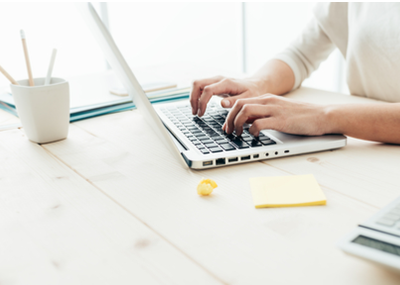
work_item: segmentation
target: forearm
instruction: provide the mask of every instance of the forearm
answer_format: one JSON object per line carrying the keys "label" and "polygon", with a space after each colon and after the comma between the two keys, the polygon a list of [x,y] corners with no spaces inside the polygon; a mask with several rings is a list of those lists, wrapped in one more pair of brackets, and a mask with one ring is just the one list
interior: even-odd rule
{"label": "forearm", "polygon": [[396,103],[378,104],[369,104],[335,105],[326,107],[326,114],[327,122],[325,123],[327,127],[326,133],[341,133],[356,138],[387,143],[400,144],[400,103]]}
{"label": "forearm", "polygon": [[277,59],[273,59],[268,61],[265,65],[252,76],[249,79],[253,81],[257,84],[261,94],[270,93],[278,95],[284,94],[288,92],[293,88],[295,80],[294,74],[291,68],[284,62]]}

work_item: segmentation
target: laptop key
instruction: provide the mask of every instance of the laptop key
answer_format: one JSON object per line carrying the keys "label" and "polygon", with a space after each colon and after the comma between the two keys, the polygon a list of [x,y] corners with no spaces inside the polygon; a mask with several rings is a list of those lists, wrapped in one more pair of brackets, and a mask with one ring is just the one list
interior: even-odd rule
{"label": "laptop key", "polygon": [[218,145],[214,143],[205,143],[205,145],[207,148],[211,148],[218,147]]}
{"label": "laptop key", "polygon": [[228,143],[228,140],[222,138],[220,139],[216,139],[215,141],[219,144]]}
{"label": "laptop key", "polygon": [[210,151],[214,153],[221,152],[222,152],[222,149],[218,147],[213,147],[209,149]]}
{"label": "laptop key", "polygon": [[199,139],[200,138],[208,138],[202,133],[197,133],[193,135]]}
{"label": "laptop key", "polygon": [[198,139],[202,141],[209,140],[211,139],[204,134],[199,136],[198,135]]}
{"label": "laptop key", "polygon": [[252,147],[261,147],[262,145],[259,141],[255,140],[253,140],[249,142],[246,142]]}
{"label": "laptop key", "polygon": [[209,136],[211,137],[211,138],[215,140],[222,139],[224,138],[220,136],[220,135],[216,133]]}
{"label": "laptop key", "polygon": [[212,142],[213,141],[209,138],[204,136],[202,137],[198,137],[199,140],[203,142],[208,141]]}
{"label": "laptop key", "polygon": [[209,138],[203,134],[204,135],[196,136],[200,141],[208,140]]}
{"label": "laptop key", "polygon": [[276,142],[272,140],[268,139],[266,140],[260,140],[260,142],[264,145],[272,145],[276,144]]}
{"label": "laptop key", "polygon": [[242,140],[246,141],[247,143],[252,141],[255,140],[254,138],[250,137],[242,137]]}
{"label": "laptop key", "polygon": [[210,153],[209,150],[205,149],[200,149],[200,151],[204,154],[209,154]]}
{"label": "laptop key", "polygon": [[249,148],[249,146],[243,141],[239,139],[241,138],[236,138],[233,140],[231,140],[232,143],[240,149]]}
{"label": "laptop key", "polygon": [[220,144],[220,145],[224,150],[229,151],[237,149],[228,143],[223,143],[225,144]]}

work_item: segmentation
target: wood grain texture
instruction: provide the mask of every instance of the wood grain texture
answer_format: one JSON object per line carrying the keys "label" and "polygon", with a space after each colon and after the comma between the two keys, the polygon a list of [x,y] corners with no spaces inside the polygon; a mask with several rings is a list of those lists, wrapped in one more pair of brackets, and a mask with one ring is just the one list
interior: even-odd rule
{"label": "wood grain texture", "polygon": [[[15,129],[19,127],[20,123],[20,122],[19,118],[18,118],[13,115],[9,113],[4,110],[0,109],[0,131],[4,130],[9,129],[8,126],[9,126]],[[0,103],[1,105],[1,101]]]}
{"label": "wood grain texture", "polygon": [[[384,173],[393,163],[389,153],[396,153],[397,149],[370,143],[353,140],[342,150],[305,155],[201,171],[186,170],[181,168],[172,154],[168,153],[155,134],[147,129],[145,121],[137,112],[132,111],[79,122],[72,126],[68,140],[42,146],[63,162],[111,197],[136,217],[147,224],[166,240],[228,284],[399,284],[400,276],[345,255],[335,247],[335,242],[348,231],[375,212],[377,208],[398,195],[395,170]],[[311,173],[315,175],[328,200],[327,206],[265,209],[255,209],[251,199],[248,177],[289,175],[298,173]],[[196,186],[202,177],[214,179],[219,186],[210,197],[199,197],[196,193]],[[381,154],[388,154],[370,162],[367,156],[371,151],[376,159]],[[380,190],[376,189],[382,182],[386,183]],[[384,165],[387,157],[390,166]],[[375,170],[375,176],[370,175]]]}
{"label": "wood grain texture", "polygon": [[[215,278],[136,218],[75,172],[67,167],[39,145],[29,142],[20,130],[0,132],[0,230],[0,284],[169,284],[223,284]],[[67,139],[67,144],[74,141]]]}

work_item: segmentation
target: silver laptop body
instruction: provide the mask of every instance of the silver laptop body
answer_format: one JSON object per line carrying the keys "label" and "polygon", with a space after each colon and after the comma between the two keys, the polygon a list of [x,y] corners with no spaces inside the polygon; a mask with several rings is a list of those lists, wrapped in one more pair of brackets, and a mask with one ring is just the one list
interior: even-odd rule
{"label": "silver laptop body", "polygon": [[[122,82],[138,109],[152,128],[166,145],[172,153],[176,153],[183,166],[198,169],[210,168],[292,155],[340,148],[346,145],[346,137],[342,135],[328,135],[312,137],[290,135],[275,131],[267,130],[262,131],[259,140],[251,138],[249,132],[245,133],[247,139],[234,137],[227,138],[221,131],[221,123],[227,111],[222,109],[215,98],[209,105],[204,116],[200,118],[191,115],[188,101],[152,105],[137,80],[115,43],[109,32],[102,22],[96,11],[90,3],[76,3],[78,7],[97,41],[105,54],[107,60]],[[222,136],[219,141],[214,139]]]}

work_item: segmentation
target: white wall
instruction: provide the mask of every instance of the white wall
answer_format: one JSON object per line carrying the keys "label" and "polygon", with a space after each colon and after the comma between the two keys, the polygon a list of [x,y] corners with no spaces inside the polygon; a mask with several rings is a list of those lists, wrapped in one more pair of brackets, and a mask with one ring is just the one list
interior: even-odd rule
{"label": "white wall", "polygon": [[[234,71],[242,71],[242,3],[193,3],[189,2],[175,3],[118,3],[108,2],[110,27],[117,43],[132,65],[134,70],[139,67],[180,62],[189,63],[212,68]],[[45,75],[52,48],[58,48],[58,54],[53,76],[63,77],[98,72],[104,70],[105,66],[102,53],[92,37],[80,15],[72,3],[10,3],[0,3],[0,19],[2,44],[0,46],[0,64],[16,79],[26,78],[27,74],[22,49],[19,30],[25,29],[33,73],[37,77]],[[312,3],[246,3],[246,70],[251,73],[256,70],[275,54],[287,46],[301,31],[306,22],[310,19]],[[339,83],[342,77],[338,78],[339,54],[335,52],[304,85],[335,91],[340,89]],[[8,85],[8,81],[0,75],[0,86]]]}
{"label": "white wall", "polygon": [[111,32],[123,53],[132,64],[133,69],[143,66],[183,62],[214,68],[222,68],[240,71],[241,67],[240,57],[241,39],[239,31],[241,24],[241,3],[205,3],[183,2],[179,3],[108,3]]}
{"label": "white wall", "polygon": [[[254,3],[245,3],[246,33],[246,68],[249,73],[253,73],[258,69],[269,59],[282,50],[293,40],[300,34],[303,28],[312,16],[312,7],[316,4],[312,3],[290,3],[272,2],[265,3],[258,2]],[[344,91],[342,69],[340,63],[343,59],[337,49],[320,67],[310,78],[304,81],[303,86],[307,86],[322,89],[333,91]]]}
{"label": "white wall", "polygon": [[[20,79],[27,78],[27,74],[20,35],[20,29],[24,29],[26,34],[30,60],[34,77],[42,77],[46,76],[47,69],[51,54],[53,48],[57,48],[58,52],[54,70],[54,76],[66,76],[84,74],[96,72],[104,70],[104,58],[102,53],[98,46],[90,34],[81,16],[72,3],[9,3],[0,3],[0,32],[2,41],[0,47],[0,65],[4,67],[16,80]],[[8,82],[1,74],[0,79],[0,86],[8,85]]]}

